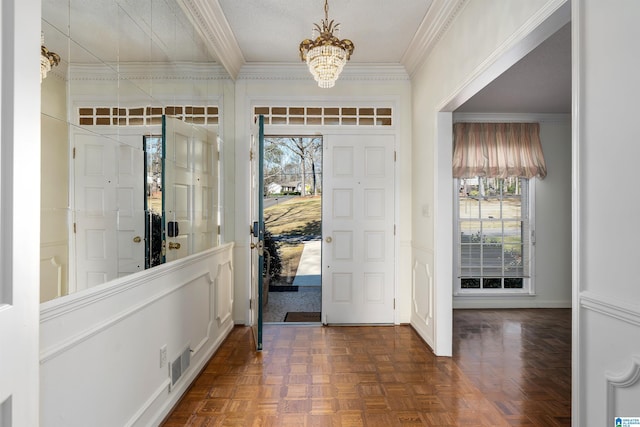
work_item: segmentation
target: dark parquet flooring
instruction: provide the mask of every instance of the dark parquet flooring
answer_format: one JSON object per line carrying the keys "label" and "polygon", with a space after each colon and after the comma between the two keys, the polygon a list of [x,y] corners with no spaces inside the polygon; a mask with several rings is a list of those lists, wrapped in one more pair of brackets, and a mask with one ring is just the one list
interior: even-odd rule
{"label": "dark parquet flooring", "polygon": [[255,353],[251,329],[244,327],[235,328],[164,423],[164,427],[195,426],[331,426],[569,426],[571,393],[570,364],[571,310],[540,309],[536,310],[455,310],[454,315],[454,358],[436,357],[410,326],[373,326],[341,327],[266,325],[264,329],[264,351]]}

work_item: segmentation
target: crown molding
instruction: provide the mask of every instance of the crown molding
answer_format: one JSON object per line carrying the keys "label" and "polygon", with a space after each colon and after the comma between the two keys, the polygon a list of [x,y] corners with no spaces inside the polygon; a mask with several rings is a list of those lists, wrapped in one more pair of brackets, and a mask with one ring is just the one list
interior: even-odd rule
{"label": "crown molding", "polygon": [[212,63],[141,63],[74,64],[70,66],[68,77],[71,81],[93,80],[113,81],[122,79],[133,80],[222,80],[231,78],[222,66]]}
{"label": "crown molding", "polygon": [[[255,63],[253,64],[245,64],[241,69],[237,79],[250,80],[309,80],[314,81],[305,63],[291,63],[287,64],[277,63]],[[409,76],[404,66],[397,64],[362,64],[352,63],[345,66],[338,80],[359,81],[387,81],[410,80]]]}
{"label": "crown molding", "polygon": [[411,76],[418,68],[422,64],[433,48],[450,26],[454,19],[468,2],[468,0],[433,0],[433,1],[417,31],[401,59],[401,62]]}
{"label": "crown molding", "polygon": [[239,46],[231,28],[217,0],[176,0],[202,37],[208,48],[214,55],[231,77],[232,79],[236,79],[245,61]]}

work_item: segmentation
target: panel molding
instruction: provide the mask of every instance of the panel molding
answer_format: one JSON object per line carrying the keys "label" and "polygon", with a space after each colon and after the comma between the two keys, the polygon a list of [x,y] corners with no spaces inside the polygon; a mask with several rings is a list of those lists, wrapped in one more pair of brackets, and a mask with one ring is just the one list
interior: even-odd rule
{"label": "panel molding", "polygon": [[234,297],[233,296],[233,269],[231,260],[219,264],[214,281],[215,283],[216,311],[215,315],[219,325],[221,325],[231,318],[233,310],[232,311]]}
{"label": "panel molding", "polygon": [[584,291],[579,294],[579,301],[580,307],[630,324],[636,326],[640,326],[640,305],[628,303],[621,300],[609,297],[589,291]]}
{"label": "panel molding", "polygon": [[157,266],[152,269],[120,278],[86,291],[70,295],[41,304],[40,316],[41,324],[57,317],[63,316],[82,308],[110,298],[116,295],[146,284],[169,274],[182,270],[207,259],[212,256],[223,255],[230,256],[234,243],[228,243],[179,260]]}
{"label": "panel molding", "polygon": [[94,326],[63,340],[57,345],[52,346],[40,353],[40,363],[42,364],[51,360],[89,339],[99,334],[112,327],[116,324],[139,312],[176,291],[189,285],[203,278],[211,283],[214,282],[210,272],[207,271],[196,275],[176,286],[165,290],[115,315],[103,321],[98,323]]}
{"label": "panel molding", "polygon": [[[42,276],[49,277],[55,277],[56,279],[55,285],[57,290],[55,295],[58,297],[62,296],[63,292],[63,264],[58,261],[55,255],[54,256],[42,258],[40,259],[41,277],[41,283],[42,281]],[[49,272],[47,275],[47,271]]]}
{"label": "panel molding", "polygon": [[[429,327],[433,318],[433,277],[429,265],[418,260],[414,260],[414,264],[412,270],[412,296],[413,312],[422,322],[425,326]],[[420,307],[419,303],[420,303],[417,293],[417,277],[419,273],[423,274],[427,281],[427,287],[426,294],[427,300],[425,303],[425,307]]]}
{"label": "panel molding", "polygon": [[41,365],[55,358],[135,314],[156,303],[162,299],[199,280],[204,279],[211,285],[214,281],[211,271],[202,271],[202,266],[193,266],[195,264],[205,262],[216,254],[220,263],[230,263],[233,242],[196,255],[192,256],[125,277],[121,282],[115,281],[78,294],[74,294],[41,304],[41,327],[61,316],[71,316],[80,311],[109,300],[125,292],[131,293],[139,286],[153,284],[156,280],[161,282],[162,277],[173,272],[178,274],[192,266],[198,271],[191,274],[178,284],[167,286],[152,295],[97,323],[90,327],[78,331],[64,338],[56,340],[55,344],[41,348],[40,357]]}
{"label": "panel molding", "polygon": [[633,386],[640,382],[640,355],[636,355],[631,357],[631,366],[626,372],[619,374],[608,372],[605,373],[606,382],[607,408],[607,419],[611,420],[620,415],[615,413],[616,399],[616,389],[628,388]]}

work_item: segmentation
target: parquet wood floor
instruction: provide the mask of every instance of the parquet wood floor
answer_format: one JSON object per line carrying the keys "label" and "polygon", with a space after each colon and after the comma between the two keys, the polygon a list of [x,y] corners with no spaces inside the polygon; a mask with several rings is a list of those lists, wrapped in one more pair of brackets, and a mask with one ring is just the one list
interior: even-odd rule
{"label": "parquet wood floor", "polygon": [[570,310],[545,310],[455,310],[454,315],[454,358],[436,357],[410,326],[341,327],[266,325],[264,329],[264,350],[260,353],[255,352],[250,328],[235,328],[164,423],[163,427],[194,426],[370,426],[570,426]]}

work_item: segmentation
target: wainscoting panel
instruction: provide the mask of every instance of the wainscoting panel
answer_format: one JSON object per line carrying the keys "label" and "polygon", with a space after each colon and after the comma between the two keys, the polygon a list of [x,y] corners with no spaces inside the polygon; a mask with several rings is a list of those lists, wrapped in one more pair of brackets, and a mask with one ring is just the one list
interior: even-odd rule
{"label": "wainscoting panel", "polygon": [[433,265],[433,257],[431,251],[423,251],[418,248],[414,248],[415,257],[413,262],[412,271],[412,301],[411,324],[426,342],[433,348],[434,344],[435,331],[434,324],[434,288]]}
{"label": "wainscoting panel", "polygon": [[229,261],[218,265],[217,274],[214,280],[216,289],[215,296],[216,318],[219,325],[221,325],[228,321],[232,315],[232,311],[234,299],[233,280],[233,267],[230,259]]}
{"label": "wainscoting panel", "polygon": [[583,363],[580,367],[583,392],[587,401],[592,402],[587,411],[589,420],[595,418],[602,423],[613,423],[614,417],[640,417],[638,402],[640,397],[640,327],[640,307],[630,302],[588,291],[580,293],[580,307],[583,330],[588,330],[591,335],[599,337],[598,340],[583,340],[581,352],[586,355],[587,363]]}
{"label": "wainscoting panel", "polygon": [[[231,308],[233,303],[233,282],[232,243],[220,247],[80,292],[42,304],[40,370],[41,396],[41,423],[42,427],[65,425],[143,426],[158,425],[178,400],[233,327]],[[189,345],[191,362],[179,381],[169,390],[169,364]]]}

